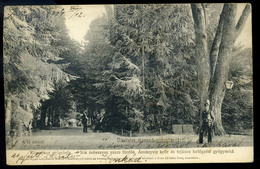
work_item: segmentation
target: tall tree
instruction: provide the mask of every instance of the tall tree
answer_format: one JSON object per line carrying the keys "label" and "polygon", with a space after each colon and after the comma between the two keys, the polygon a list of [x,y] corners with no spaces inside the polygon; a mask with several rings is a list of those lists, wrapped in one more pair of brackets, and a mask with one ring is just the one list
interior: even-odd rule
{"label": "tall tree", "polygon": [[[118,111],[115,105],[115,98],[109,97],[113,95],[117,97],[121,94],[117,92],[123,90],[121,95],[125,95],[121,100],[126,100],[118,106],[124,107],[121,112],[127,112],[128,115],[132,108],[138,109],[134,112],[143,112],[144,120],[151,114],[156,114],[153,117],[157,118],[157,127],[163,126],[161,122],[170,120],[167,111],[172,113],[176,112],[171,104],[177,104],[177,98],[173,98],[177,92],[183,98],[190,98],[189,94],[194,91],[188,89],[193,85],[187,82],[192,81],[195,71],[192,65],[192,57],[193,53],[192,49],[194,45],[193,38],[193,27],[186,23],[190,23],[191,19],[189,11],[189,6],[175,5],[170,6],[164,5],[116,5],[113,10],[106,8],[109,14],[107,23],[98,19],[93,22],[94,27],[90,29],[87,35],[89,41],[86,50],[91,59],[95,60],[96,65],[101,65],[106,68],[105,74],[113,77],[109,80],[107,77],[107,88],[111,92],[107,92],[107,96],[102,98],[110,98],[110,107],[107,112]],[[137,89],[140,81],[142,88],[142,101],[145,106],[140,107],[133,99],[137,96],[133,94],[125,97],[128,89],[124,87],[130,87],[133,85],[124,85],[131,82],[135,79]],[[109,28],[108,32],[103,28]],[[125,84],[120,88],[118,88],[121,84]],[[104,65],[105,61],[110,64]],[[95,86],[102,86],[99,83]],[[127,104],[128,100],[132,104]],[[192,99],[183,99],[187,101]],[[178,109],[182,106],[176,106]],[[110,46],[110,50],[106,47]],[[180,114],[183,111],[179,110]],[[102,52],[108,50],[109,52]],[[193,102],[188,103],[193,104]]]}
{"label": "tall tree", "polygon": [[192,14],[193,14],[194,26],[196,37],[196,54],[198,70],[198,78],[200,97],[200,113],[204,110],[203,105],[209,97],[211,103],[210,108],[213,113],[215,117],[215,130],[216,134],[225,134],[225,131],[222,125],[221,110],[222,105],[225,94],[226,88],[226,82],[228,81],[228,77],[230,60],[231,53],[234,46],[234,42],[241,32],[246,19],[250,12],[250,4],[247,4],[238,22],[235,21],[237,8],[237,4],[224,4],[219,20],[217,31],[215,34],[214,40],[210,49],[212,51],[208,51],[207,35],[206,28],[206,23],[207,19],[205,15],[206,13],[205,9],[204,4],[191,4]]}
{"label": "tall tree", "polygon": [[[59,8],[54,8],[43,6],[39,7],[23,6],[11,6],[5,8],[4,27],[4,35],[3,39],[4,45],[4,83],[6,107],[6,114],[7,134],[9,134],[10,129],[16,129],[20,122],[27,126],[30,120],[32,120],[35,110],[41,105],[41,101],[49,98],[48,93],[54,90],[53,83],[62,79],[66,79],[67,74],[62,71],[60,66],[53,63],[54,61],[63,60],[60,56],[61,53],[69,49],[61,43],[68,40],[66,38],[65,19],[61,12],[57,16],[57,12],[62,10]],[[13,124],[11,128],[9,124]]]}

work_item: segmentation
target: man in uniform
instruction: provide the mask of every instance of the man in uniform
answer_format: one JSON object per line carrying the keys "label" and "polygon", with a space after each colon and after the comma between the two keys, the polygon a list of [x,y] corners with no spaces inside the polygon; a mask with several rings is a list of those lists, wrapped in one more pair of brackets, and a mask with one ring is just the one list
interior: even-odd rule
{"label": "man in uniform", "polygon": [[210,102],[208,99],[207,102],[205,104],[205,109],[202,113],[202,125],[200,126],[199,137],[199,143],[202,144],[203,142],[203,137],[205,130],[208,136],[208,143],[211,143],[212,141],[213,128],[213,124],[214,118],[212,114],[209,110]]}

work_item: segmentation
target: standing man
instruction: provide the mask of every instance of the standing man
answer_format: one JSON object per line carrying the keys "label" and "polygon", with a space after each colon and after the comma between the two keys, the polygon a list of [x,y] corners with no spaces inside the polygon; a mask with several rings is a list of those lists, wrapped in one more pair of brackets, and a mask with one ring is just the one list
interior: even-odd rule
{"label": "standing man", "polygon": [[102,120],[103,122],[105,112],[103,111],[101,111],[97,116],[96,127],[95,125],[94,132],[96,132],[98,130],[103,130],[102,127]]}
{"label": "standing man", "polygon": [[83,132],[83,133],[87,133],[87,124],[88,116],[87,118],[88,113],[86,109],[83,113],[82,118]]}
{"label": "standing man", "polygon": [[214,117],[213,117],[211,112],[209,110],[210,102],[208,99],[207,102],[205,104],[205,109],[202,113],[202,125],[200,127],[199,139],[199,143],[202,144],[203,142],[203,136],[205,131],[206,131],[208,138],[208,143],[211,143],[212,142],[213,126]]}

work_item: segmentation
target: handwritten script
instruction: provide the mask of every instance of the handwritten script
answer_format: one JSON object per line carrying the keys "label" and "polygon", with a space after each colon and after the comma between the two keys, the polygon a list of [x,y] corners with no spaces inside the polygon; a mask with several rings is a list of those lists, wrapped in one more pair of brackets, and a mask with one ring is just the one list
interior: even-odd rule
{"label": "handwritten script", "polygon": [[71,6],[69,12],[70,13],[70,17],[69,18],[77,17],[80,18],[86,17],[85,16],[81,8],[82,7],[76,6]]}
{"label": "handwritten script", "polygon": [[37,151],[29,151],[28,153],[24,155],[20,155],[19,153],[15,153],[10,157],[17,159],[16,162],[18,164],[23,164],[25,161],[30,160],[72,160],[77,158],[78,154],[73,154],[69,151],[55,152]]}
{"label": "handwritten script", "polygon": [[15,153],[11,155],[11,159],[14,159],[16,164],[22,164],[27,161],[44,160],[55,160],[59,161],[60,160],[103,160],[107,161],[109,163],[128,163],[133,162],[137,163],[142,162],[142,156],[135,154],[128,154],[121,157],[115,156],[118,153],[107,151],[103,151],[107,153],[102,153],[101,157],[94,158],[94,156],[88,157],[83,156],[90,153],[91,152],[85,151],[75,151],[77,152],[69,151],[30,151],[25,154]]}
{"label": "handwritten script", "polygon": [[[51,11],[47,11],[50,13],[49,17],[61,16],[65,16],[65,12],[68,12],[70,20],[72,18],[82,18],[86,17],[86,16],[83,11],[81,7],[77,6],[71,6],[69,10],[67,11],[65,11],[65,9],[60,7],[58,8],[51,8]],[[13,10],[11,13],[6,15],[5,18],[6,19],[10,19],[14,17],[17,17],[17,15]]]}

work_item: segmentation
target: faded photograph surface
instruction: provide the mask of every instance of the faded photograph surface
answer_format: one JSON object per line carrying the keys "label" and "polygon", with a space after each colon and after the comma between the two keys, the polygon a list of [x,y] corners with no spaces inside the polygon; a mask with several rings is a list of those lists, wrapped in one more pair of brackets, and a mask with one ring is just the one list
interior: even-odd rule
{"label": "faded photograph surface", "polygon": [[[176,157],[176,154],[209,154],[208,159],[198,158],[202,162],[209,162],[212,155],[237,153],[237,148],[253,147],[253,93],[251,4],[204,4],[140,4],[118,5],[77,5],[55,6],[5,6],[4,13],[3,47],[6,137],[7,152],[11,152],[8,158],[16,160],[10,164],[22,164],[29,160],[39,161],[43,158],[51,160],[70,160],[76,163],[90,163],[86,160],[98,160],[91,163],[156,163],[161,162],[153,154],[159,154],[163,163],[172,163],[179,159],[196,160],[195,156]],[[72,150],[65,154],[48,154],[47,152],[60,152],[60,150]],[[89,154],[89,159],[80,160],[79,155]],[[26,155],[15,153],[27,149]],[[91,159],[96,155],[101,155],[102,159]],[[213,149],[227,147],[236,149]]]}

